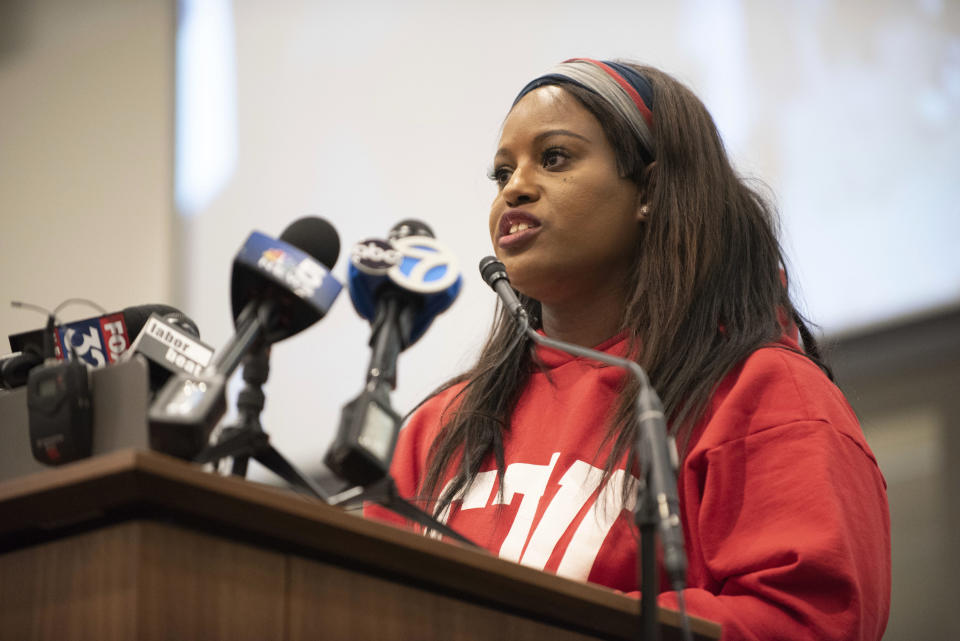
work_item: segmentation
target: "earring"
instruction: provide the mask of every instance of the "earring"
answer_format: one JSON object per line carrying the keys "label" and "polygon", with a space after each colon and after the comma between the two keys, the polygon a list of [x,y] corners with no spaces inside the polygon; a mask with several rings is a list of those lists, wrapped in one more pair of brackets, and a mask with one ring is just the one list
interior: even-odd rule
{"label": "earring", "polygon": [[649,205],[645,204],[640,207],[640,214],[644,216],[645,217],[649,214],[650,210],[650,209]]}

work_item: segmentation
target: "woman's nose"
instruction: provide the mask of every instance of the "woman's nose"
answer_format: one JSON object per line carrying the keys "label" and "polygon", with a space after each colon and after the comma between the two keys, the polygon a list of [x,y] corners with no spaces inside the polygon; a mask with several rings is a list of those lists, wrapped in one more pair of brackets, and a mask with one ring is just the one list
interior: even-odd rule
{"label": "woman's nose", "polygon": [[502,192],[503,197],[508,206],[513,207],[536,201],[539,197],[539,186],[536,181],[534,170],[530,167],[517,167],[512,173]]}

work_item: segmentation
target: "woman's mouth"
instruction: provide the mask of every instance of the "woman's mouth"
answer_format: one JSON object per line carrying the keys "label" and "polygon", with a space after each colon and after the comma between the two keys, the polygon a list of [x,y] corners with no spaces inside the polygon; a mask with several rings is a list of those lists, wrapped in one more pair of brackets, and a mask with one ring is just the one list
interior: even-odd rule
{"label": "woman's mouth", "polygon": [[497,243],[500,248],[507,249],[516,247],[527,242],[537,235],[541,228],[541,223],[536,217],[524,211],[518,210],[511,210],[501,216],[498,227]]}

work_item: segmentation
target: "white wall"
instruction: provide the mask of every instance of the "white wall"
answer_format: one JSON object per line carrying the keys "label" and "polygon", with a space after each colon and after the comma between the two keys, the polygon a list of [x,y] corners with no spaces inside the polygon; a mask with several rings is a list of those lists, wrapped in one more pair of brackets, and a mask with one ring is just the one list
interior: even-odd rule
{"label": "white wall", "polygon": [[[381,237],[400,219],[414,217],[426,221],[461,260],[466,282],[459,300],[400,361],[395,407],[404,413],[433,388],[468,365],[488,329],[495,296],[476,278],[478,260],[491,252],[486,220],[494,189],[486,177],[500,123],[517,90],[534,74],[574,54],[643,58],[675,69],[681,62],[669,28],[651,29],[642,39],[638,34],[652,21],[665,26],[679,17],[672,12],[650,13],[624,2],[619,21],[570,17],[580,5],[572,3],[549,13],[504,2],[471,6],[429,2],[411,3],[372,2],[350,10],[297,1],[285,3],[283,12],[266,3],[238,2],[234,5],[236,27],[238,131],[237,170],[232,180],[207,210],[183,222],[189,243],[186,305],[216,345],[230,336],[229,269],[234,254],[252,228],[277,236],[290,221],[305,214],[323,215],[338,228],[344,247],[367,237]],[[274,347],[264,423],[276,446],[302,467],[316,469],[334,433],[342,404],[362,390],[369,332],[345,296],[319,325]],[[345,277],[343,258],[334,273]]]}
{"label": "white wall", "polygon": [[[172,215],[174,2],[23,0],[0,3],[0,272],[0,327],[7,333],[40,326],[40,317],[5,306],[13,297],[51,306],[69,296],[88,296],[110,310],[145,302],[175,302],[198,321],[205,339],[217,347],[230,337],[229,278],[232,255],[252,228],[276,235],[293,219],[306,214],[322,215],[338,226],[344,245],[379,235],[403,217],[424,218],[461,259],[467,280],[462,297],[402,359],[395,405],[402,411],[469,363],[488,325],[493,297],[474,277],[476,260],[489,252],[485,217],[493,189],[485,177],[501,120],[515,93],[527,80],[567,56],[626,57],[659,65],[689,83],[711,107],[739,168],[770,183],[779,200],[799,285],[813,317],[832,329],[935,300],[956,300],[960,285],[960,262],[953,259],[952,240],[960,235],[960,185],[951,172],[960,159],[960,29],[956,2],[771,3],[691,0],[676,4],[608,1],[599,5],[490,2],[473,7],[434,2],[370,2],[350,8],[302,0],[278,4],[242,0],[232,4],[236,60],[236,158],[233,172],[209,206],[185,220]],[[320,325],[276,347],[265,422],[278,445],[304,467],[315,468],[332,435],[341,404],[360,390],[369,332],[344,298]],[[90,312],[76,307],[67,316],[83,317]]]}
{"label": "white wall", "polygon": [[[470,5],[423,1],[400,2],[374,1],[352,6],[289,0],[281,6],[253,1],[234,2],[237,88],[237,170],[209,207],[184,222],[184,305],[215,345],[230,336],[229,273],[231,258],[252,228],[277,236],[290,221],[305,214],[323,215],[337,226],[345,247],[366,237],[383,236],[393,223],[408,216],[426,220],[461,259],[467,282],[460,299],[401,360],[395,404],[402,412],[470,361],[488,326],[494,297],[475,276],[478,259],[491,251],[485,223],[493,188],[485,178],[502,118],[520,86],[555,63],[570,56],[623,57],[659,65],[691,85],[712,109],[738,168],[772,187],[784,216],[785,240],[795,271],[793,280],[814,319],[833,331],[960,297],[960,262],[952,259],[952,245],[960,233],[960,184],[950,173],[960,162],[960,22],[955,2],[758,2],[689,0],[685,2],[518,3],[498,0]],[[368,330],[344,297],[320,325],[275,347],[264,422],[278,446],[299,464],[314,469],[332,437],[341,404],[361,389]]]}

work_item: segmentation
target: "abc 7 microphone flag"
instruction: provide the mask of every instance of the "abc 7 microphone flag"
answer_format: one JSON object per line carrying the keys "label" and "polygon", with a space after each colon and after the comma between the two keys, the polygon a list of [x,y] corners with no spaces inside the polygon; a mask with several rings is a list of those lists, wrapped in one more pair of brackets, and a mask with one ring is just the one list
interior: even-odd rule
{"label": "abc 7 microphone flag", "polygon": [[389,240],[369,239],[355,244],[352,249],[348,270],[350,283],[358,285],[349,288],[352,303],[360,316],[371,322],[375,320],[377,295],[381,287],[392,285],[410,294],[419,295],[423,305],[416,317],[407,345],[413,344],[421,337],[435,317],[449,307],[458,296],[462,283],[462,278],[456,257],[437,240],[428,236],[416,235]]}
{"label": "abc 7 microphone flag", "polygon": [[402,259],[393,265],[386,274],[396,284],[408,290],[424,294],[431,294],[441,292],[452,286],[461,275],[455,256],[448,251],[435,239],[424,236],[409,236],[391,241],[400,254]]}

